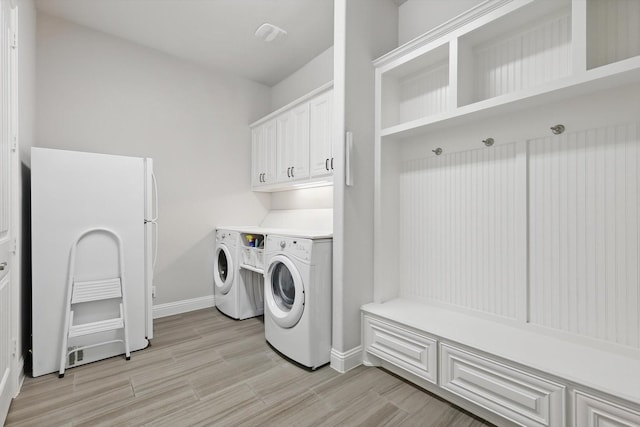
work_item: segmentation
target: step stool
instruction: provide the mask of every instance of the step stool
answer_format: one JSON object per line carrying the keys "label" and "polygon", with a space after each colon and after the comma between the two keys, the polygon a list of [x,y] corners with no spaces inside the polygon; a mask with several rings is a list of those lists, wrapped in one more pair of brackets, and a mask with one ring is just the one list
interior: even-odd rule
{"label": "step stool", "polygon": [[[127,310],[124,277],[124,258],[121,238],[114,231],[104,228],[92,228],[83,232],[75,241],[71,249],[65,318],[65,324],[62,337],[59,378],[64,377],[67,359],[71,354],[86,349],[118,342],[123,343],[125,352],[126,360],[130,360],[130,349],[126,316]],[[92,233],[102,233],[111,236],[117,242],[118,254],[118,276],[99,280],[85,281],[76,281],[75,276],[75,267],[77,248],[80,241]],[[119,317],[112,318],[80,324],[74,324],[74,308],[79,305],[109,299],[119,299]],[[70,350],[66,347],[70,338],[105,332],[123,329],[123,339],[115,339],[84,346],[79,346]]]}

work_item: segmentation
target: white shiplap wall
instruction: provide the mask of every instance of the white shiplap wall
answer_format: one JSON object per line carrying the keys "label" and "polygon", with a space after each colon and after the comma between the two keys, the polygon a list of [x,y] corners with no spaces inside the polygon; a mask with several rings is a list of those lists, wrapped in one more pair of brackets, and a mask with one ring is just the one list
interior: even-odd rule
{"label": "white shiplap wall", "polygon": [[399,107],[400,123],[406,122],[439,113],[446,112],[449,108],[449,69],[447,61],[430,68],[423,72],[418,73],[404,79],[399,84]]}
{"label": "white shiplap wall", "polygon": [[588,0],[587,29],[587,41],[589,48],[587,63],[589,69],[635,56],[640,55],[640,8],[640,0]]}
{"label": "white shiplap wall", "polygon": [[533,140],[529,142],[530,198],[529,242],[530,246],[530,321],[535,324],[634,347],[640,347],[639,309],[640,305],[640,237],[639,232],[640,204],[640,139],[637,124],[626,124],[576,132],[554,137]]}
{"label": "white shiplap wall", "polygon": [[421,298],[512,318],[519,318],[522,311],[522,284],[524,279],[521,262],[526,244],[518,230],[525,225],[521,223],[522,211],[517,193],[525,168],[520,166],[524,143],[511,143],[490,148],[453,153],[406,161],[401,164],[399,187],[399,241],[403,242],[399,249],[400,297]]}

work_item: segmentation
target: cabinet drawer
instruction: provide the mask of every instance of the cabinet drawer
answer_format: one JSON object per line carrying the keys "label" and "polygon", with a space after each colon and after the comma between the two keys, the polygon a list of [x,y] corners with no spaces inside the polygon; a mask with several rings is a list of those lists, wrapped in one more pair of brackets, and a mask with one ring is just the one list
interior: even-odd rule
{"label": "cabinet drawer", "polygon": [[605,400],[577,390],[574,393],[575,410],[574,427],[640,427],[640,412]]}
{"label": "cabinet drawer", "polygon": [[436,383],[437,379],[437,341],[431,338],[380,320],[364,315],[364,345],[367,352],[399,367],[428,381]]}
{"label": "cabinet drawer", "polygon": [[455,394],[522,425],[529,426],[565,426],[565,408],[564,386],[560,385],[492,360],[446,344],[441,344],[440,349],[441,368],[440,375],[440,385]]}

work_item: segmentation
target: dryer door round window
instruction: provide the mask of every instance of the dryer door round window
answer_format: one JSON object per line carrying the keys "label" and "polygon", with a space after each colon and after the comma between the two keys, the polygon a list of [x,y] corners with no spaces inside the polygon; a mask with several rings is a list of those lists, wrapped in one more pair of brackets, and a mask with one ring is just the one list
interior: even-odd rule
{"label": "dryer door round window", "polygon": [[297,269],[291,260],[285,256],[281,255],[275,255],[270,262],[267,271],[265,291],[265,299],[268,310],[275,323],[282,327],[287,328],[295,326],[301,317],[304,309],[304,288],[301,276]]}
{"label": "dryer door round window", "polygon": [[225,245],[220,245],[216,250],[216,261],[214,265],[214,279],[215,285],[222,294],[228,293],[233,283],[234,275],[234,267],[233,263],[234,261],[227,246]]}

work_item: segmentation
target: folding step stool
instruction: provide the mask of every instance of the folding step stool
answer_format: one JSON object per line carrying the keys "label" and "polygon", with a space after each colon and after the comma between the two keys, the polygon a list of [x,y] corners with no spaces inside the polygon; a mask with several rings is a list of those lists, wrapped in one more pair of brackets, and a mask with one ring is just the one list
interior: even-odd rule
{"label": "folding step stool", "polygon": [[[71,249],[65,320],[65,325],[63,330],[59,378],[64,377],[67,360],[70,354],[86,349],[113,343],[120,342],[124,344],[126,360],[130,360],[130,352],[128,332],[126,317],[127,309],[124,288],[124,259],[122,241],[118,234],[111,230],[104,228],[92,228],[83,232],[75,241]],[[116,239],[118,252],[118,276],[99,280],[87,281],[75,281],[75,267],[77,247],[81,240],[92,233],[104,233]],[[78,305],[108,299],[120,299],[119,310],[119,317],[106,319],[82,324],[74,324],[74,314],[73,307]],[[70,338],[110,331],[123,329],[124,339],[116,339],[78,347],[68,351],[67,345]]]}

